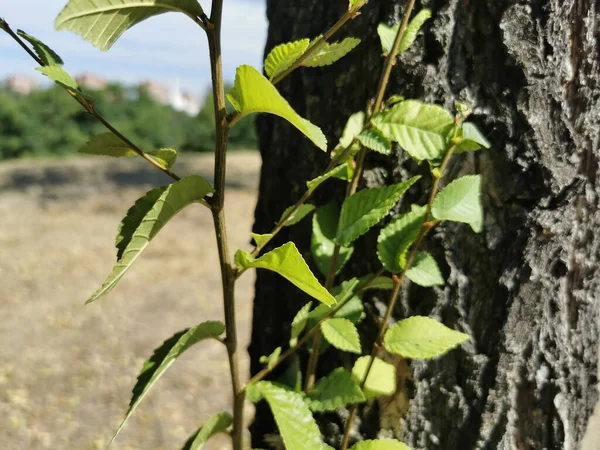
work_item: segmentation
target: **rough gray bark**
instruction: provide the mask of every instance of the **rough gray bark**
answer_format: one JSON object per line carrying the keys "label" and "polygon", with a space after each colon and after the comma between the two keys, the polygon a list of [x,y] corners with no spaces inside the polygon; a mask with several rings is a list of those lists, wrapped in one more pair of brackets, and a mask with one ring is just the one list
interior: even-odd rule
{"label": "rough gray bark", "polygon": [[[421,6],[431,8],[434,17],[413,49],[399,60],[390,92],[452,107],[456,100],[475,106],[474,120],[494,144],[494,149],[455,159],[450,176],[474,172],[484,175],[485,231],[477,236],[466,226],[445,224],[426,243],[439,261],[448,280],[446,287],[431,291],[407,285],[395,318],[419,314],[436,316],[450,326],[471,334],[472,342],[435,362],[412,362],[397,395],[363,410],[353,438],[396,435],[414,449],[577,449],[597,399],[597,356],[600,307],[598,160],[600,153],[600,0],[423,0]],[[397,20],[405,1],[371,0],[360,17],[341,33],[364,37],[364,41],[352,54],[331,68],[299,70],[278,86],[298,112],[322,127],[333,143],[339,135],[348,114],[362,109],[373,92],[383,62],[375,30],[377,22]],[[323,169],[328,159],[283,120],[262,116],[258,122],[263,165],[254,231],[264,233],[303,192],[305,181]],[[288,338],[290,319],[307,298],[277,275],[258,273],[251,352],[253,373],[259,369],[258,357]],[[346,0],[268,0],[269,36],[266,50],[282,42],[319,34],[334,23],[346,6]],[[369,157],[363,185],[370,187],[406,177],[408,173],[425,171],[399,153],[394,162],[373,154]],[[362,238],[345,275],[362,275],[379,266],[374,253],[375,231]],[[309,220],[280,234],[274,246],[293,239],[308,254]],[[275,431],[264,408],[259,408],[253,430],[253,445],[261,446],[263,434]],[[329,443],[336,446],[343,420],[335,414],[327,416],[322,429]],[[317,205],[343,194],[343,186],[333,184],[315,197]],[[383,297],[368,297],[371,314],[381,314]],[[406,209],[409,201],[423,202],[426,182],[398,210]],[[325,374],[336,362],[331,351],[319,367]],[[374,326],[371,319],[363,327],[364,339],[372,338]]]}

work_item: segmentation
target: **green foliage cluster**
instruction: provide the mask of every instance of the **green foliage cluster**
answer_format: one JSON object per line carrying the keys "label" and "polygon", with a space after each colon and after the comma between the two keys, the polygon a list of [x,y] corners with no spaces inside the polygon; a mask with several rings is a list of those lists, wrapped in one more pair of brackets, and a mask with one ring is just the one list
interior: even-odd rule
{"label": "green foliage cluster", "polygon": [[[105,128],[64,94],[64,89],[55,85],[47,89],[36,90],[25,96],[13,92],[6,88],[0,90],[0,160],[22,157],[55,156],[70,155],[92,137],[103,132]],[[201,111],[194,117],[156,102],[146,93],[117,84],[110,84],[107,89],[85,92],[98,110],[119,130],[142,148],[176,148],[182,152],[214,152],[215,124],[212,92],[206,95]],[[230,149],[251,150],[257,148],[257,140],[252,118],[241,120],[230,137]]]}
{"label": "green foliage cluster", "polygon": [[[437,358],[468,341],[469,336],[427,316],[412,316],[389,325],[404,279],[423,287],[441,286],[445,282],[435,257],[419,248],[432,229],[446,221],[469,224],[475,233],[482,231],[481,176],[468,174],[450,182],[441,183],[450,159],[457,154],[489,147],[489,143],[474,124],[466,121],[471,112],[463,105],[456,105],[456,112],[396,95],[384,101],[388,76],[398,54],[408,50],[431,13],[424,9],[409,22],[415,1],[410,0],[402,23],[395,27],[379,26],[386,64],[375,102],[350,117],[338,144],[331,149],[319,127],[300,116],[276,89],[277,81],[297,68],[330,65],[358,46],[361,39],[349,38],[339,42],[329,41],[339,26],[314,39],[304,39],[275,47],[265,60],[266,76],[246,64],[237,69],[234,87],[227,96],[233,109],[225,115],[225,89],[219,75],[219,26],[223,1],[214,0],[210,19],[195,0],[123,0],[117,4],[109,0],[86,1],[71,0],[57,19],[57,26],[79,33],[98,47],[106,51],[123,32],[145,18],[168,11],[184,12],[208,33],[215,97],[219,106],[213,120],[216,141],[215,186],[195,175],[181,179],[171,171],[177,152],[152,143],[145,152],[107,125],[112,134],[97,134],[80,150],[85,153],[121,157],[140,155],[176,180],[172,184],[151,190],[137,201],[120,224],[116,241],[117,262],[106,280],[87,302],[97,300],[113,289],[167,222],[191,204],[200,204],[212,211],[219,247],[224,293],[225,322],[204,322],[167,339],[142,366],[126,416],[115,434],[114,439],[143,398],[179,355],[203,340],[216,339],[228,349],[234,401],[233,411],[216,414],[191,436],[183,448],[199,449],[216,432],[231,430],[235,450],[242,450],[243,408],[245,397],[254,402],[266,401],[272,412],[283,443],[288,450],[332,449],[324,441],[312,413],[348,408],[350,412],[339,448],[348,450],[351,425],[359,405],[396,392],[396,366],[388,361],[395,358],[424,359]],[[239,249],[231,261],[227,245],[223,206],[227,136],[243,117],[257,113],[272,113],[291,123],[322,151],[330,150],[331,162],[320,176],[307,182],[307,190],[297,203],[285,209],[278,223],[266,234],[253,234],[255,248],[251,253]],[[289,343],[275,342],[271,354],[262,357],[265,368],[242,386],[238,369],[233,291],[235,281],[249,269],[268,270],[281,275],[311,298],[292,321]],[[373,151],[389,156],[394,145],[429,168],[430,176],[415,176],[388,186],[357,190],[366,153]],[[366,233],[377,226],[379,231],[377,253],[381,266],[378,272],[344,280],[336,276],[353,256],[354,244]],[[54,52],[28,37],[38,54],[42,72],[65,89],[96,118],[101,119],[86,96],[63,69]],[[356,325],[365,319],[363,293],[371,288],[389,292],[389,302],[375,342],[365,342]],[[261,253],[282,228],[296,224],[312,215],[311,255],[303,255],[292,241]],[[343,204],[307,204],[313,192],[333,177],[349,183]],[[356,355],[352,366],[338,368],[316,381],[315,370],[320,354],[331,348]],[[430,189],[427,202],[401,206],[402,213],[392,219],[390,215],[408,191],[418,183]],[[400,441],[379,439],[356,443],[350,450],[400,450],[409,448]],[[353,19],[367,0],[351,0],[339,25]],[[308,351],[310,357],[306,374],[301,371],[297,351]],[[284,376],[268,382],[265,378],[279,365],[284,365]],[[309,257],[322,274],[312,273]],[[108,27],[116,17],[124,19]]]}

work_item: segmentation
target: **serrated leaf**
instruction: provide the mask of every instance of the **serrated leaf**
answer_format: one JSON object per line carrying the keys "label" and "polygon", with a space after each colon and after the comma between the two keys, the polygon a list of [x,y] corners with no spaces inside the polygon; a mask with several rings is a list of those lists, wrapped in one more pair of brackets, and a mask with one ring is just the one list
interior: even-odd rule
{"label": "serrated leaf", "polygon": [[[251,390],[257,393],[266,400],[270,407],[285,445],[286,450],[324,450],[324,445],[321,439],[321,433],[308,407],[303,398],[302,394],[286,390],[268,382],[262,381],[252,386]],[[252,395],[254,401],[258,395]]]}
{"label": "serrated leaf", "polygon": [[351,180],[354,172],[353,168],[347,163],[342,164],[337,166],[331,170],[320,176],[314,179],[307,182],[307,187],[310,192],[314,191],[317,187],[330,178],[336,178],[341,179],[347,181]]}
{"label": "serrated leaf", "polygon": [[64,63],[60,56],[54,52],[51,48],[38,39],[22,30],[17,30],[17,34],[21,37],[29,42],[32,46],[35,52],[39,58],[43,63],[44,66],[62,66]]}
{"label": "serrated leaf", "polygon": [[462,126],[462,139],[455,149],[455,153],[461,153],[469,151],[473,151],[478,150],[483,147],[487,149],[491,147],[491,144],[483,134],[474,124],[469,122],[465,122]]}
{"label": "serrated leaf", "polygon": [[[329,270],[335,247],[335,240],[340,212],[340,208],[336,202],[331,202],[319,208],[318,208],[313,216],[312,225],[311,248],[313,258],[319,270],[324,276],[328,276]],[[343,246],[340,248],[336,263],[335,274],[338,274],[344,266],[350,259],[355,249],[351,246],[349,247]]]}
{"label": "serrated leaf", "polygon": [[363,146],[367,148],[383,154],[388,155],[391,153],[391,141],[386,138],[379,130],[375,129],[367,129],[358,134],[357,139]]}
{"label": "serrated leaf", "polygon": [[308,48],[310,43],[310,39],[303,39],[297,41],[281,44],[273,48],[265,60],[265,71],[271,81],[272,80],[292,66],[294,62],[300,58]]}
{"label": "serrated leaf", "polygon": [[277,347],[269,356],[261,356],[258,361],[262,364],[266,364],[269,368],[273,368],[278,359],[281,354],[282,349],[281,347]]}
{"label": "serrated leaf", "polygon": [[118,260],[111,273],[104,283],[86,302],[89,303],[96,300],[109,292],[115,287],[126,272],[168,221],[189,204],[202,200],[204,196],[215,191],[208,182],[199,176],[188,176],[168,186],[156,200],[151,208],[142,219],[122,253],[122,257]]}
{"label": "serrated leaf", "polygon": [[320,301],[329,306],[336,304],[335,298],[320,284],[313,274],[293,242],[289,242],[277,248],[257,259],[252,258],[252,256],[242,250],[238,250],[235,256],[235,262],[244,269],[255,268],[260,268],[270,270],[279,274],[308,294]]}
{"label": "serrated leaf", "polygon": [[365,113],[361,111],[351,115],[348,119],[341,137],[339,143],[342,147],[347,148],[352,142],[355,137],[363,130],[365,122]]}
{"label": "serrated leaf", "polygon": [[[285,222],[284,226],[291,226],[296,224],[304,218],[315,210],[315,205],[309,204],[302,204]],[[294,206],[290,206],[284,211],[278,223],[278,224],[282,223],[284,218],[291,212]]]}
{"label": "serrated leaf", "polygon": [[340,42],[328,43],[326,42],[322,44],[316,52],[311,55],[311,57],[304,61],[302,65],[308,67],[320,67],[330,65],[342,58],[355,48],[362,41],[359,39],[349,37]]}
{"label": "serrated leaf", "polygon": [[273,235],[274,234],[261,234],[251,233],[253,239],[257,246],[261,246],[272,239]]}
{"label": "serrated leaf", "polygon": [[40,72],[59,85],[66,89],[74,91],[79,91],[80,87],[73,77],[69,74],[60,66],[45,66],[36,68],[36,70]]}
{"label": "serrated leaf", "polygon": [[108,132],[93,137],[78,150],[79,153],[104,156],[117,157],[131,157],[136,156],[136,153],[118,137],[112,133]]}
{"label": "serrated leaf", "polygon": [[477,233],[481,231],[483,223],[483,213],[480,196],[481,182],[481,175],[469,175],[454,180],[438,193],[432,205],[432,215],[439,220],[447,220],[466,223]]}
{"label": "serrated leaf", "polygon": [[451,329],[439,322],[428,317],[418,316],[414,316],[403,320],[390,327],[384,337],[384,345],[386,350],[391,353],[400,355],[406,358],[415,359],[431,359],[442,355],[470,339],[466,334]]}
{"label": "serrated leaf", "polygon": [[324,151],[327,151],[327,140],[320,128],[298,115],[267,78],[251,66],[243,65],[237,68],[234,89],[226,96],[242,117],[254,113],[270,113],[281,117],[287,120],[312,141],[316,146]]}
{"label": "serrated leaf", "polygon": [[183,450],[201,450],[210,438],[216,434],[226,431],[229,426],[233,423],[233,418],[228,412],[223,412],[214,415],[207,420],[202,427],[195,432],[188,440],[182,449]]}
{"label": "serrated leaf", "polygon": [[[396,367],[376,357],[374,360],[363,390],[366,399],[368,399],[382,395],[391,395],[395,393],[396,389]],[[364,379],[371,357],[369,356],[364,356],[357,359],[352,370],[352,374],[355,379],[360,385]]]}
{"label": "serrated leaf", "polygon": [[135,203],[128,211],[125,217],[120,223],[116,240],[117,254],[117,260],[121,259],[125,250],[129,244],[135,232],[151,209],[153,208],[157,201],[167,188],[166,186],[162,186],[149,191],[142,197],[138,199]]}
{"label": "serrated leaf", "polygon": [[408,446],[401,442],[396,440],[388,439],[381,440],[368,440],[362,441],[354,445],[350,450],[411,450]]}
{"label": "serrated leaf", "polygon": [[220,322],[212,321],[210,322],[205,322],[194,327],[178,333],[166,341],[158,348],[153,353],[152,357],[143,364],[142,370],[132,391],[133,394],[125,417],[117,429],[110,442],[111,444],[122,429],[129,418],[148,392],[169,367],[174,363],[177,358],[192,346],[200,341],[213,338],[217,338],[225,332],[225,326]]}
{"label": "serrated leaf", "polygon": [[70,0],[59,14],[55,21],[55,29],[60,30],[66,30],[74,32],[90,42],[96,47],[103,51],[108,50],[125,31],[137,24],[151,17],[168,12],[180,12],[186,14],[195,21],[197,17],[202,15],[203,11],[197,0],[93,0]]}
{"label": "serrated leaf", "polygon": [[148,154],[154,157],[163,167],[170,170],[175,163],[177,159],[177,151],[173,149],[169,148],[162,148],[157,150],[149,151]]}
{"label": "serrated leaf", "polygon": [[340,350],[358,354],[361,354],[361,347],[360,338],[357,329],[351,321],[341,318],[331,318],[321,324],[321,330],[325,339],[333,346]]}
{"label": "serrated leaf", "polygon": [[[423,9],[409,22],[400,42],[398,49],[398,54],[402,54],[412,46],[416,38],[419,31],[423,25],[431,16],[431,11],[427,9]],[[391,50],[400,26],[400,24],[390,27],[383,23],[378,26],[377,31],[380,37],[383,53],[388,54]]]}
{"label": "serrated leaf", "polygon": [[382,229],[378,238],[378,244],[377,251],[378,257],[384,268],[392,273],[398,273],[402,270],[407,251],[417,238],[421,227],[424,221],[427,208],[412,205],[411,211],[401,216]]}
{"label": "serrated leaf", "polygon": [[369,286],[367,286],[362,289],[369,290],[373,289],[390,290],[394,290],[394,282],[392,278],[384,276],[379,276],[375,278],[370,274],[360,278],[360,287],[363,287],[367,282]]}
{"label": "serrated leaf", "polygon": [[312,302],[309,302],[301,308],[296,315],[293,320],[291,324],[291,335],[289,343],[290,346],[294,346],[297,344],[298,338],[303,331],[305,329],[309,314],[312,307]]}
{"label": "serrated leaf", "polygon": [[[334,317],[347,319],[354,323],[357,323],[363,318],[364,306],[360,297],[354,295],[360,282],[355,278],[342,282],[341,285],[335,287],[332,292],[335,296],[337,303],[346,302],[335,314]],[[321,304],[308,314],[308,327],[311,328],[331,311],[326,305]]]}
{"label": "serrated leaf", "polygon": [[343,368],[337,368],[327,376],[318,381],[313,390],[308,393],[309,406],[312,411],[332,411],[350,404],[362,403],[366,400],[358,382],[354,379],[350,373]]}
{"label": "serrated leaf", "polygon": [[446,150],[446,138],[454,123],[454,119],[451,113],[439,106],[426,104],[413,100],[408,100],[396,104],[391,108],[374,116],[373,123],[382,133],[387,138],[397,143],[408,152],[410,156],[419,161],[426,160],[434,160],[442,157]]}
{"label": "serrated leaf", "polygon": [[444,279],[434,258],[428,252],[417,252],[410,268],[406,272],[406,277],[416,284],[425,287],[435,286],[444,284]]}
{"label": "serrated leaf", "polygon": [[342,206],[336,238],[337,242],[342,245],[347,245],[365,233],[373,226],[383,219],[396,204],[400,198],[421,176],[416,176],[399,184],[377,188],[365,189],[347,198]]}

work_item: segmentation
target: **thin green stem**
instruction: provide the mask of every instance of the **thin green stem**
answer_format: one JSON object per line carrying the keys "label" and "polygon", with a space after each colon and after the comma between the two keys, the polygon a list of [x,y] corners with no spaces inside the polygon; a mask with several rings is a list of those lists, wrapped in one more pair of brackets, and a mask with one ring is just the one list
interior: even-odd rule
{"label": "thin green stem", "polygon": [[225,96],[222,63],[221,40],[221,26],[223,6],[223,0],[213,0],[209,25],[206,28],[209,46],[214,104],[216,137],[215,142],[214,195],[211,202],[211,206],[215,227],[222,281],[225,323],[226,332],[225,341],[228,355],[233,397],[233,420],[232,435],[233,450],[242,450],[243,446],[244,416],[244,405],[245,397],[240,376],[234,290],[235,280],[234,270],[231,264],[228,247],[227,232],[224,210],[226,173],[226,161],[229,126],[227,126]]}
{"label": "thin green stem", "polygon": [[[407,272],[410,268],[423,241],[427,233],[440,222],[436,221],[430,221],[432,206],[438,191],[441,177],[446,169],[450,160],[454,153],[457,145],[452,145],[448,150],[440,167],[440,176],[434,178],[428,200],[425,217],[420,229],[419,233],[412,247],[403,270],[396,276],[394,276],[395,287],[390,299],[375,342],[372,347],[371,356],[360,387],[363,388],[365,384],[379,350],[383,344],[383,339],[388,327],[388,325],[396,305],[400,288]],[[358,409],[358,404],[355,404],[351,409],[346,423],[344,435],[342,441],[341,450],[347,450],[348,446],[350,430]]]}
{"label": "thin green stem", "polygon": [[[178,176],[169,169],[165,167],[154,158],[146,153],[120,132],[105,119],[95,108],[92,104],[88,101],[78,92],[65,88],[66,92],[85,108],[85,110],[108,130],[126,144],[133,151],[152,165],[176,181],[180,180],[180,177]],[[0,29],[4,30],[11,37],[41,66],[45,65],[44,63],[11,28],[5,20],[0,20]],[[205,199],[199,202],[208,207],[208,201]]]}

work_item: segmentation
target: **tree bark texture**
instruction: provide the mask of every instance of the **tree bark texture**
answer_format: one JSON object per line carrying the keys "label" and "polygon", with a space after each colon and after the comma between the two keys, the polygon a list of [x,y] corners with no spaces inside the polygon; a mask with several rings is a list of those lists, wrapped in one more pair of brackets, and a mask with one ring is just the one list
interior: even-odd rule
{"label": "tree bark texture", "polygon": [[[598,335],[600,314],[600,231],[598,159],[600,155],[600,0],[423,0],[419,6],[430,8],[434,14],[413,48],[398,60],[388,92],[452,107],[457,100],[475,107],[472,119],[493,142],[493,149],[454,157],[447,178],[478,172],[483,176],[484,232],[475,235],[466,225],[444,223],[427,240],[426,247],[437,259],[448,282],[443,288],[423,289],[406,283],[394,318],[427,314],[471,336],[470,343],[438,360],[423,362],[394,360],[398,368],[398,394],[363,407],[351,439],[396,436],[414,449],[578,449],[597,400]],[[338,37],[359,36],[364,42],[348,56],[329,68],[298,70],[277,86],[298,112],[323,128],[333,148],[349,114],[363,109],[373,95],[383,63],[376,27],[379,22],[397,23],[405,4],[403,0],[372,0]],[[254,232],[267,233],[285,209],[302,195],[306,181],[324,169],[329,159],[282,119],[262,115],[257,119],[263,163]],[[253,374],[261,368],[258,358],[289,338],[289,322],[308,298],[279,276],[263,271],[257,275],[251,355]],[[266,52],[279,43],[321,34],[339,18],[348,4],[345,0],[267,0],[270,25]],[[423,180],[393,213],[406,210],[412,201],[423,204],[431,181],[426,169],[411,162],[399,148],[392,159],[369,153],[362,187],[372,187],[405,179],[409,174],[423,173]],[[377,229],[357,241],[355,254],[343,273],[347,277],[366,274],[380,268],[375,253]],[[384,312],[385,292],[367,296],[367,319],[360,325],[365,349],[370,347],[376,328],[374,319]],[[283,231],[271,248],[293,239],[309,261],[310,219]],[[337,447],[343,427],[344,411],[319,418],[327,443]],[[254,447],[264,446],[263,435],[277,432],[264,406],[260,406],[252,429]],[[343,196],[345,185],[337,179],[319,190],[313,201],[316,205]],[[330,350],[320,361],[319,375],[327,374],[336,364],[352,365],[349,357]]]}

